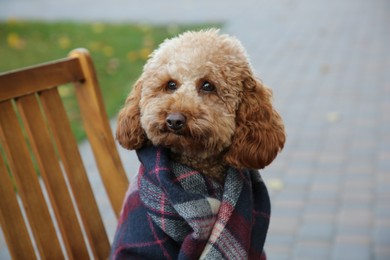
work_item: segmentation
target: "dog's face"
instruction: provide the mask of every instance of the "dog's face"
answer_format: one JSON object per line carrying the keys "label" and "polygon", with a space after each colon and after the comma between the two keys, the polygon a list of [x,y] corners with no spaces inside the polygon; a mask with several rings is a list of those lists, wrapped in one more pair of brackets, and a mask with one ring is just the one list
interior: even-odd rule
{"label": "dog's face", "polygon": [[[178,153],[205,158],[223,154],[227,163],[240,168],[261,168],[270,163],[284,144],[284,129],[281,119],[270,103],[271,93],[254,77],[244,49],[236,39],[219,33],[215,30],[196,32],[189,32],[165,42],[153,53],[144,68],[144,72],[136,84],[119,116],[117,138],[124,147],[137,150],[149,140],[155,145],[161,145]],[[248,152],[243,152],[245,146]]]}
{"label": "dog's face", "polygon": [[241,76],[238,67],[243,66],[242,61],[244,54],[238,52],[235,47],[219,41],[218,36],[213,34],[200,36],[195,33],[165,42],[153,55],[146,66],[142,81],[142,88],[140,104],[141,125],[150,141],[156,145],[161,145],[187,155],[208,156],[219,154],[230,145],[236,126],[235,118],[237,109],[240,102],[240,94],[243,90],[243,83],[236,79]]}

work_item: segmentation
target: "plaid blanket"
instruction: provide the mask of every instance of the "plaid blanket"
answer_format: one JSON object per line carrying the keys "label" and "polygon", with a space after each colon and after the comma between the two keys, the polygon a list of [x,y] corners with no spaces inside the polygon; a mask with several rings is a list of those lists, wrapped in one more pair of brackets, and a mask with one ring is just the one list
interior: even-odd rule
{"label": "plaid blanket", "polygon": [[270,207],[268,192],[258,172],[247,170],[228,169],[224,186],[207,178],[198,172],[188,167],[169,160],[166,149],[158,147],[145,147],[137,151],[141,164],[137,181],[130,186],[119,221],[112,248],[111,259],[265,259],[263,247],[269,225]]}

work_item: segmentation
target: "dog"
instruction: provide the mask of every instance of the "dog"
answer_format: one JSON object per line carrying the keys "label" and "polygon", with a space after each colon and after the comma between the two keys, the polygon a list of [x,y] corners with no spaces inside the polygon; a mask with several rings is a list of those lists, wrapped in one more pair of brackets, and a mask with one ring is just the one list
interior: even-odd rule
{"label": "dog", "polygon": [[[239,175],[249,182],[248,193],[253,192],[262,181],[257,169],[262,169],[271,163],[283,148],[286,138],[283,120],[272,104],[272,91],[256,77],[245,49],[237,38],[221,33],[216,28],[198,31],[189,31],[171,39],[166,40],[152,53],[144,67],[142,74],[135,84],[118,116],[116,135],[118,142],[126,149],[140,151],[138,155],[143,164],[152,163],[150,179],[139,179],[135,189],[139,194],[136,200],[127,198],[118,228],[112,254],[116,258],[126,251],[132,255],[155,258],[159,253],[164,258],[204,258],[209,259],[220,256],[230,258],[225,246],[218,244],[218,239],[225,243],[229,239],[218,237],[224,234],[216,226],[216,222],[226,228],[226,220],[220,220],[219,215],[222,209],[224,195],[206,196],[210,207],[213,215],[207,222],[207,232],[203,230],[195,235],[197,226],[192,222],[188,222],[190,227],[180,238],[175,237],[175,231],[168,231],[162,222],[171,220],[157,204],[168,204],[166,192],[173,196],[172,211],[179,214],[178,218],[191,219],[181,215],[177,205],[183,205],[182,199],[177,203],[178,191],[170,193],[171,184],[164,188],[160,176],[153,182],[156,169],[163,167],[154,160],[159,160],[163,153],[167,162],[167,169],[171,167],[186,167],[186,174],[196,171],[203,178],[200,182],[216,188],[222,195],[231,186],[235,186],[233,179]],[[147,250],[142,254],[139,248],[122,250],[124,245],[147,243],[145,238],[132,238],[125,242],[118,241],[125,236],[124,230],[138,229],[133,223],[131,229],[123,226],[126,219],[133,218],[129,212],[138,204],[144,204],[145,208],[142,214],[134,217],[139,222],[148,222],[145,227],[152,230],[148,242],[157,241],[174,240],[175,251],[170,244],[155,250],[163,250],[155,255],[149,255],[153,249]],[[263,255],[262,248],[265,241],[259,242],[260,248],[251,250],[256,231],[252,230],[246,245],[241,238],[236,243],[242,243],[243,250],[235,250],[231,255],[237,254],[245,258],[255,258]],[[168,180],[174,185],[179,182],[181,193],[183,188],[186,192],[183,197],[193,193],[192,186],[179,181],[186,175],[176,172]],[[263,204],[268,207],[268,193],[262,188],[259,197]],[[261,237],[265,239],[269,223],[265,220],[262,231]],[[148,195],[142,196],[143,188],[157,187]],[[149,156],[144,150],[148,147],[155,147],[151,151],[155,156]],[[141,166],[140,175],[143,176],[148,167]],[[185,215],[192,210],[197,214],[198,207],[190,207]],[[269,208],[261,214],[269,219]],[[164,199],[154,198],[153,192],[160,194]],[[233,206],[240,209],[238,194],[237,200]],[[257,209],[252,209],[249,217],[252,218]],[[192,241],[198,239],[197,243],[188,244],[187,238]],[[229,233],[240,224],[235,223]],[[211,201],[218,197],[216,205]],[[160,235],[152,233],[157,229]],[[172,221],[171,229],[176,230]],[[188,247],[195,248],[192,252]]]}

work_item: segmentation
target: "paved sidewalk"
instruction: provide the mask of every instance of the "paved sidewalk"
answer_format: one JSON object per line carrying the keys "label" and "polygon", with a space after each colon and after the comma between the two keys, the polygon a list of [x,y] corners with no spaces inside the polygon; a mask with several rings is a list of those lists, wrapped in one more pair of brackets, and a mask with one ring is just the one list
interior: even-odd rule
{"label": "paved sidewalk", "polygon": [[[45,0],[0,0],[0,19],[11,17],[87,20],[132,21],[157,23],[221,21],[225,23],[223,31],[237,36],[247,49],[255,69],[266,84],[273,88],[276,106],[285,120],[288,138],[285,149],[271,166],[262,171],[270,191],[273,211],[266,248],[269,259],[390,259],[390,37],[390,2],[386,0],[289,0],[195,1],[187,0],[145,1],[114,0],[102,4],[91,0],[61,2]],[[121,150],[121,154],[129,175],[136,173],[138,164],[134,154]],[[106,212],[105,219],[111,238],[115,228],[115,219]],[[3,241],[0,237],[0,260],[9,258]],[[93,178],[96,193],[100,195],[99,181]],[[108,204],[99,198],[99,202],[104,213]]]}

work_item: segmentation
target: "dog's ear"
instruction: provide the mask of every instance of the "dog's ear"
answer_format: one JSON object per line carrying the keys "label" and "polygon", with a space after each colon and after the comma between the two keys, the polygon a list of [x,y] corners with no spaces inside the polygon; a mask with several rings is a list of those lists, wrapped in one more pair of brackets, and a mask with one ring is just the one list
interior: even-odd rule
{"label": "dog's ear", "polygon": [[124,106],[121,110],[118,115],[118,119],[116,133],[116,138],[119,142],[124,148],[132,150],[141,148],[144,144],[146,140],[146,135],[144,131],[141,126],[140,117],[140,110],[139,105],[141,97],[142,84],[142,80],[138,80],[127,98]]}
{"label": "dog's ear", "polygon": [[242,100],[236,113],[236,129],[232,140],[232,144],[226,154],[225,159],[228,164],[237,168],[261,169],[270,164],[274,159],[280,150],[284,147],[285,137],[284,125],[280,116],[272,105],[272,91],[266,87],[256,78],[250,75],[243,82],[244,87]]}

